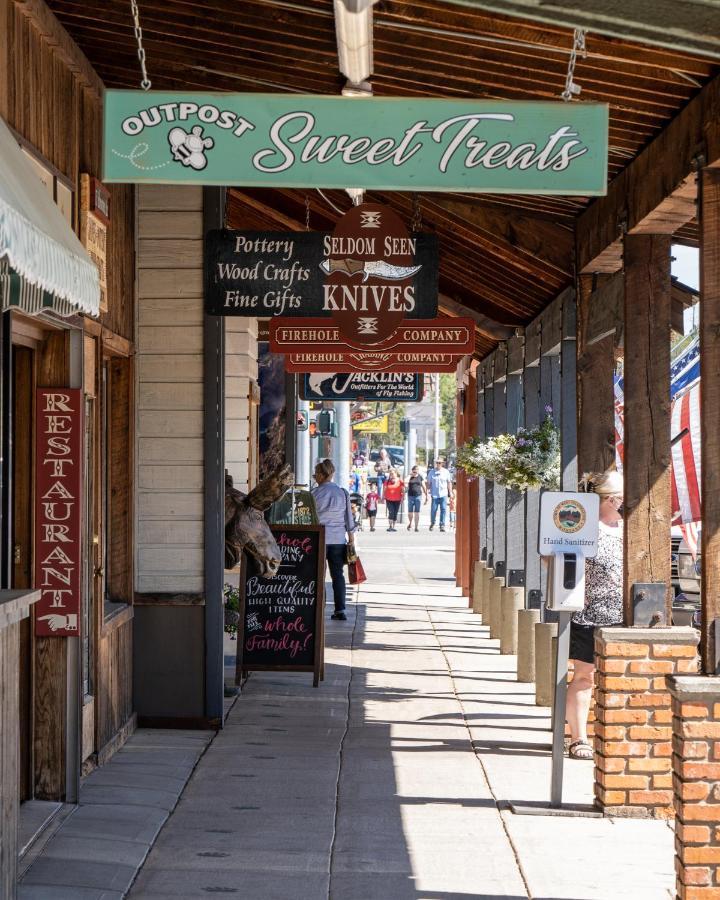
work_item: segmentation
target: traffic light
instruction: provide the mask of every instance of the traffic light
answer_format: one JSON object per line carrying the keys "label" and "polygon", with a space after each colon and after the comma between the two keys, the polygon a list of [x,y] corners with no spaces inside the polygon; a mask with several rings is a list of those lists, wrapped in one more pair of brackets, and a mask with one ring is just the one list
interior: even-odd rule
{"label": "traffic light", "polygon": [[318,434],[327,436],[336,436],[335,418],[333,410],[323,410],[318,413],[316,418]]}
{"label": "traffic light", "polygon": [[411,429],[410,426],[410,418],[402,418],[400,421],[400,430],[401,434],[405,435],[409,434]]}

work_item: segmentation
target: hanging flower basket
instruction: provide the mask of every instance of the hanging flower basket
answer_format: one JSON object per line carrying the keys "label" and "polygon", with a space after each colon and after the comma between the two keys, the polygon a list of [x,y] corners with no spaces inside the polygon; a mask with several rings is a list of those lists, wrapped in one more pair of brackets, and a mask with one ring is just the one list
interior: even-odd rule
{"label": "hanging flower basket", "polygon": [[510,489],[522,492],[544,488],[558,489],[560,484],[560,440],[559,431],[552,418],[552,408],[548,406],[545,410],[547,414],[542,424],[533,428],[520,428],[516,434],[502,434],[483,440],[473,438],[457,450],[457,466],[470,476],[479,476]]}

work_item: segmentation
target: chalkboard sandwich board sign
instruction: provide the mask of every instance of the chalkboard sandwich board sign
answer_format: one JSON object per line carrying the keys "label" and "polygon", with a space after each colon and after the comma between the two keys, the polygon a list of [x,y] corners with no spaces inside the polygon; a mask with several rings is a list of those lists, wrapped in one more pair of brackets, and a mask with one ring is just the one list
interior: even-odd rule
{"label": "chalkboard sandwich board sign", "polygon": [[240,581],[240,618],[237,654],[237,674],[239,678],[247,671],[297,671],[314,673],[313,685],[317,687],[323,674],[324,658],[324,580],[325,558],[324,527],[319,525],[272,525],[271,530],[280,549],[282,562],[275,577],[262,577],[253,559],[247,553],[243,554]]}

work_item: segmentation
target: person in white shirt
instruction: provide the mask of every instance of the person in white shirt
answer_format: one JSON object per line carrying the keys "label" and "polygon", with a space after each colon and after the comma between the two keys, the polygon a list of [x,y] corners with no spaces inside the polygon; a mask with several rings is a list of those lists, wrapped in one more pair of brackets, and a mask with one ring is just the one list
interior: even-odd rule
{"label": "person in white shirt", "polygon": [[452,483],[452,478],[449,472],[443,465],[442,459],[435,459],[434,468],[427,473],[427,480],[431,498],[431,517],[430,532],[434,529],[436,518],[439,510],[439,523],[441,532],[445,532],[445,525],[449,495]]}
{"label": "person in white shirt", "polygon": [[331,481],[336,469],[330,459],[318,461],[314,471],[314,476],[318,486],[312,492],[320,524],[325,525],[325,537],[326,557],[333,587],[334,611],[331,618],[336,620],[345,621],[346,587],[344,572],[344,566],[346,562],[347,545],[354,546],[354,533],[356,526],[352,511],[348,492]]}

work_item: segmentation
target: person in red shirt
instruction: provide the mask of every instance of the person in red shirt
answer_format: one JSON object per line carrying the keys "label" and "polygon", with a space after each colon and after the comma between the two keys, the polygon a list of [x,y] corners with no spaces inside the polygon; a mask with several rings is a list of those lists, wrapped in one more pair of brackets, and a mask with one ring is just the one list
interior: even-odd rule
{"label": "person in red shirt", "polygon": [[375,531],[375,522],[377,513],[378,505],[380,499],[379,495],[375,489],[371,487],[365,498],[365,507],[370,525],[370,531]]}
{"label": "person in red shirt", "polygon": [[388,479],[385,484],[383,493],[386,504],[389,526],[387,530],[392,532],[396,531],[395,525],[399,509],[403,499],[404,493],[404,483],[399,477],[395,469],[389,471]]}

